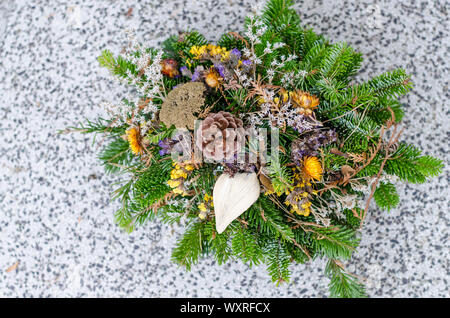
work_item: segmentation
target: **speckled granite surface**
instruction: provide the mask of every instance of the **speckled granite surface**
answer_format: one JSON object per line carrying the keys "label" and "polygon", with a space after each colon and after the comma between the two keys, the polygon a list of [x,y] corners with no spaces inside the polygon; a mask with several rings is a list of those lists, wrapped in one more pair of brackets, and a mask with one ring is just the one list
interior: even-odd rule
{"label": "speckled granite surface", "polygon": [[[84,117],[95,118],[102,100],[113,100],[124,92],[97,64],[96,56],[107,47],[119,52],[123,43],[122,29],[133,26],[141,40],[156,44],[165,37],[189,26],[202,30],[212,40],[227,29],[239,32],[250,1],[225,0],[203,1],[196,0],[138,1],[98,0],[94,1],[0,1],[0,119],[0,297],[211,297],[323,297],[327,295],[327,279],[323,275],[324,262],[293,266],[292,283],[277,288],[273,286],[264,268],[250,268],[235,261],[219,268],[212,260],[206,259],[188,273],[170,262],[170,251],[182,226],[169,227],[158,223],[149,224],[128,236],[113,224],[113,213],[119,203],[110,203],[109,196],[115,178],[104,174],[96,157],[97,145],[93,145],[90,137],[76,134],[57,135],[56,131],[73,124]],[[335,40],[345,40],[365,55],[364,69],[358,78],[362,79],[402,65],[412,74],[416,87],[403,101],[408,106],[403,139],[421,146],[428,153],[449,160],[449,4],[446,0],[428,1],[308,1],[295,5],[304,22]],[[402,185],[398,188],[402,198],[400,206],[389,214],[373,209],[368,217],[362,244],[348,268],[367,280],[369,295],[373,297],[449,297],[449,171],[447,167],[441,176],[424,185]]]}

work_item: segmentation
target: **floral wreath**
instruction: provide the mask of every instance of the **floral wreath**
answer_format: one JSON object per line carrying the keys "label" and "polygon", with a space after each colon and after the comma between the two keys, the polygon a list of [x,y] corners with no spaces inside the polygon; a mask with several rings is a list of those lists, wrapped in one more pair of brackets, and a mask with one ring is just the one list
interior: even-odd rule
{"label": "floral wreath", "polygon": [[220,265],[236,257],[249,265],[265,263],[272,280],[277,283],[289,281],[291,264],[324,257],[328,259],[325,271],[330,278],[331,296],[358,297],[366,295],[362,280],[346,270],[342,262],[348,260],[360,242],[359,235],[372,198],[381,209],[391,210],[400,202],[394,182],[424,183],[428,177],[437,175],[443,167],[442,161],[422,154],[418,148],[400,141],[401,130],[399,126],[405,109],[397,99],[412,88],[410,77],[401,69],[381,74],[363,83],[350,83],[362,63],[362,55],[344,43],[333,44],[324,37],[300,25],[300,19],[288,0],[271,0],[263,7],[256,7],[246,19],[244,33],[231,32],[224,34],[216,44],[210,43],[196,30],[168,38],[159,49],[143,46],[128,30],[129,44],[125,53],[117,56],[105,49],[98,60],[118,81],[136,88],[136,97],[124,98],[120,103],[103,103],[108,116],[80,125],[76,131],[105,134],[105,145],[99,156],[108,173],[121,172],[125,179],[113,195],[123,203],[115,215],[116,222],[129,232],[155,217],[166,223],[185,222],[187,229],[173,250],[172,259],[189,270],[201,256],[211,255]]}

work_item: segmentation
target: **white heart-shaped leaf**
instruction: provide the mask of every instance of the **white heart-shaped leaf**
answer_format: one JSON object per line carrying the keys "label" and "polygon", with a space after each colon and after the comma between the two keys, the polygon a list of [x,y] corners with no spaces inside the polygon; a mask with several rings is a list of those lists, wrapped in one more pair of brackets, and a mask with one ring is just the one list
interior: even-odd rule
{"label": "white heart-shaped leaf", "polygon": [[238,217],[250,207],[258,198],[260,194],[260,185],[256,173],[237,173],[232,177],[226,174],[222,174],[217,180],[214,187],[213,194],[214,211],[215,215],[217,233],[222,233],[230,223]]}

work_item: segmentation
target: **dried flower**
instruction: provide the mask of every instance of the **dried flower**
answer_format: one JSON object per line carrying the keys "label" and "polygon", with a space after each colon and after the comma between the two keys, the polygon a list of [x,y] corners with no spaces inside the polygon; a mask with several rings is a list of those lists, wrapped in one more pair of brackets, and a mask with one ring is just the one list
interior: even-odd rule
{"label": "dried flower", "polygon": [[190,172],[194,170],[194,166],[189,162],[187,161],[183,163],[173,163],[174,168],[171,171],[170,176],[170,180],[166,182],[172,189],[173,193],[180,194],[183,196],[190,194],[186,191],[185,182]]}
{"label": "dried flower", "polygon": [[337,136],[335,130],[315,130],[308,133],[303,134],[300,138],[295,139],[292,143],[291,148],[291,157],[294,163],[300,166],[304,156],[318,156],[318,149],[331,143],[337,141]]}
{"label": "dried flower", "polygon": [[194,55],[194,59],[200,59],[209,57],[219,57],[223,60],[230,58],[230,51],[229,51],[224,47],[217,46],[212,44],[207,44],[209,45],[197,46],[193,46],[191,47],[189,52],[193,55]]}
{"label": "dried flower", "polygon": [[319,100],[316,96],[312,95],[309,94],[309,93],[298,90],[295,91],[290,93],[290,96],[293,102],[294,107],[298,107],[300,114],[310,115],[312,114],[314,109],[319,105]]}
{"label": "dried flower", "polygon": [[316,180],[320,180],[321,177],[323,172],[321,164],[317,157],[306,157],[303,161],[303,167],[302,169],[304,173],[307,178],[311,178]]}
{"label": "dried flower", "polygon": [[159,151],[159,155],[162,156],[166,155],[170,153],[170,149],[171,147],[170,142],[168,138],[166,138],[164,139],[159,141],[158,144],[161,149]]}
{"label": "dried flower", "polygon": [[188,82],[173,89],[168,95],[161,107],[159,116],[161,121],[165,123],[168,128],[173,125],[177,128],[186,128],[193,130],[194,128],[194,123],[197,118],[194,114],[200,111],[205,101],[203,94],[205,90],[205,87],[203,83],[195,82]]}
{"label": "dried flower", "polygon": [[218,88],[222,80],[222,79],[214,68],[211,68],[207,74],[205,76],[205,82],[209,87],[214,88]]}
{"label": "dried flower", "polygon": [[242,54],[241,53],[237,48],[235,48],[231,50],[231,54],[237,57],[237,59],[240,59]]}
{"label": "dried flower", "polygon": [[180,68],[180,72],[182,76],[186,76],[187,77],[192,78],[193,74],[192,73],[188,68],[187,66],[183,66],[181,67]]}
{"label": "dried flower", "polygon": [[161,63],[162,68],[161,69],[162,74],[163,74],[171,78],[173,78],[179,75],[180,74],[178,70],[178,64],[176,60],[172,59],[164,59]]}
{"label": "dried flower", "polygon": [[132,127],[126,133],[130,148],[134,154],[138,155],[143,153],[143,148],[141,145],[140,140],[141,138],[140,133],[138,128]]}

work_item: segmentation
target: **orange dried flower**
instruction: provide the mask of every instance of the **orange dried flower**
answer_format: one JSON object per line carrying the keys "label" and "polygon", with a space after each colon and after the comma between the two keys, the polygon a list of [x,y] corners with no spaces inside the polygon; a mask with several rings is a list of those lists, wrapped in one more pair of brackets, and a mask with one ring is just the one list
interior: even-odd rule
{"label": "orange dried flower", "polygon": [[291,98],[295,107],[299,108],[299,110],[301,114],[310,115],[312,114],[314,109],[319,105],[319,100],[317,97],[306,92],[300,91],[302,90],[296,90],[298,91],[291,92],[290,95]]}
{"label": "orange dried flower", "polygon": [[321,164],[318,158],[316,157],[306,157],[303,161],[303,166],[302,170],[306,177],[311,178],[316,180],[320,180],[323,172]]}
{"label": "orange dried flower", "polygon": [[175,78],[174,77],[179,75],[178,66],[178,64],[176,60],[172,59],[164,59],[161,63],[162,68],[161,70],[162,74],[163,74],[171,78]]}
{"label": "orange dried flower", "polygon": [[205,83],[209,86],[213,88],[217,88],[220,84],[222,80],[222,79],[219,75],[214,69],[210,69],[208,73],[205,76]]}
{"label": "orange dried flower", "polygon": [[143,148],[140,143],[140,133],[138,128],[133,127],[127,131],[127,138],[131,149],[133,153],[137,155],[143,153]]}

